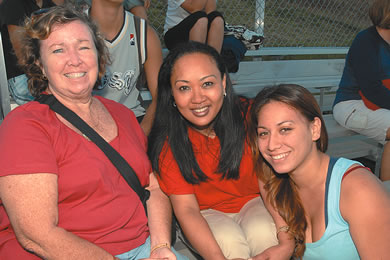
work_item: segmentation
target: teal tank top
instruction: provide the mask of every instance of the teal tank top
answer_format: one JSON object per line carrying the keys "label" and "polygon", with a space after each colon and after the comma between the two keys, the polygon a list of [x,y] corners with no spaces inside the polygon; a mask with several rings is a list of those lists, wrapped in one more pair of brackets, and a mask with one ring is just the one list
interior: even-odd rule
{"label": "teal tank top", "polygon": [[306,249],[303,258],[305,260],[355,260],[360,259],[359,255],[349,231],[349,224],[345,221],[341,215],[339,206],[341,185],[343,175],[350,166],[354,164],[359,164],[361,163],[343,158],[331,158],[328,169],[326,185],[325,202],[325,215],[326,229],[321,239],[313,243],[306,243]]}

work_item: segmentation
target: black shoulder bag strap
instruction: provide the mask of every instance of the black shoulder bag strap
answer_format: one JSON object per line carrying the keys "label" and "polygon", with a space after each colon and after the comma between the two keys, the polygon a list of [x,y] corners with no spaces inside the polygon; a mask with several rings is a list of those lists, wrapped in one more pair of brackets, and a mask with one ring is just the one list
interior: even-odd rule
{"label": "black shoulder bag strap", "polygon": [[45,95],[43,94],[39,97],[35,99],[42,104],[46,104],[55,112],[59,114],[78,129],[101,149],[117,169],[128,184],[138,195],[144,207],[146,213],[146,202],[149,198],[150,192],[141,186],[141,184],[137,176],[134,171],[125,159],[108,143],[93,129],[75,113],[66,107],[60,102],[52,95]]}

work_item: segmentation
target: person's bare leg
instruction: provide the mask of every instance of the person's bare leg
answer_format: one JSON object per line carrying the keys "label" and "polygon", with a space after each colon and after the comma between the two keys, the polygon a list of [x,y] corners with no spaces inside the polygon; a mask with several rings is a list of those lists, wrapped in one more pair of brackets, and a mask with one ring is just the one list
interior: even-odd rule
{"label": "person's bare leg", "polygon": [[202,43],[206,43],[207,35],[208,20],[207,17],[202,17],[197,21],[191,29],[189,35],[189,40],[194,41],[200,42]]}
{"label": "person's bare leg", "polygon": [[215,48],[219,53],[221,52],[224,35],[224,20],[220,17],[215,17],[211,23],[207,39],[207,44]]}
{"label": "person's bare leg", "polygon": [[[390,141],[387,141],[384,146],[381,163],[381,167],[380,178],[382,181],[390,180]],[[386,139],[390,139],[390,127],[387,131],[387,134]]]}

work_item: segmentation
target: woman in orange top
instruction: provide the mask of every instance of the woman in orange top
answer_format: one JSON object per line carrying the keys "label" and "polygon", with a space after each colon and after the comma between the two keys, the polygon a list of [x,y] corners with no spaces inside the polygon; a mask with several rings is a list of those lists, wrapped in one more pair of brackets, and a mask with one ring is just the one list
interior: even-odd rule
{"label": "woman in orange top", "polygon": [[[246,116],[250,101],[235,96],[223,63],[216,50],[204,44],[192,42],[182,45],[171,51],[166,58],[160,70],[158,82],[158,97],[156,115],[149,139],[148,151],[154,170],[159,174],[159,182],[163,191],[170,197],[176,216],[185,234],[192,245],[204,259],[260,258],[269,254],[282,259],[289,259],[295,246],[287,232],[279,233],[277,238],[275,226],[260,197],[263,190],[263,183],[259,183],[254,171],[250,148],[246,141]],[[284,221],[270,208],[277,228],[284,226]]]}

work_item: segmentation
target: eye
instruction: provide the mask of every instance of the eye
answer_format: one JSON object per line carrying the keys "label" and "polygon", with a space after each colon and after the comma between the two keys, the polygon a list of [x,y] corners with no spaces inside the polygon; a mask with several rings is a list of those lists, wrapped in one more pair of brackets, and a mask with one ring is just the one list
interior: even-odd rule
{"label": "eye", "polygon": [[284,127],[285,128],[281,128],[280,131],[282,133],[287,133],[292,130],[292,128]]}
{"label": "eye", "polygon": [[263,138],[267,136],[268,134],[268,132],[266,131],[260,130],[262,131],[258,131],[258,136],[259,138]]}
{"label": "eye", "polygon": [[191,89],[188,87],[189,86],[184,85],[179,87],[179,91],[186,91]]}
{"label": "eye", "polygon": [[82,46],[84,47],[80,47],[80,50],[88,50],[91,48],[87,46]]}
{"label": "eye", "polygon": [[64,49],[61,48],[53,50],[53,53],[61,53],[64,51],[62,50]]}
{"label": "eye", "polygon": [[209,82],[204,82],[203,85],[204,88],[210,87],[214,85],[214,82],[208,81]]}

